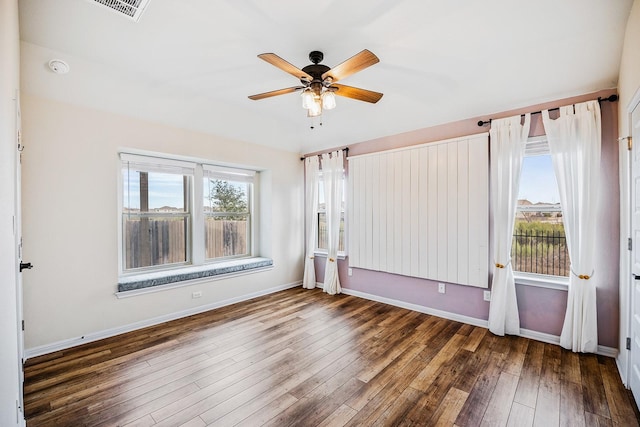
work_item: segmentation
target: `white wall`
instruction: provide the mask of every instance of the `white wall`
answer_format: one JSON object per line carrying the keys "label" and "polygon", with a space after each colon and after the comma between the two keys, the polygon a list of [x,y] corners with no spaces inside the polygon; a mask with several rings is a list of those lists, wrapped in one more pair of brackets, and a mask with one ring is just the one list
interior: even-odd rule
{"label": "white wall", "polygon": [[[170,314],[299,281],[302,277],[303,240],[302,235],[302,163],[297,154],[170,127],[23,94],[22,105],[25,146],[23,168],[24,257],[35,265],[24,282],[26,332],[25,347],[29,349]],[[261,243],[261,255],[272,256],[275,266],[273,270],[122,299],[114,297],[118,277],[117,198],[118,150],[123,147],[187,156],[266,169],[268,185],[263,190],[261,213],[268,223],[260,225],[272,238]],[[202,298],[194,300],[190,294],[196,290],[202,291]]]}
{"label": "white wall", "polygon": [[621,61],[618,85],[620,98],[619,107],[619,133],[620,137],[629,135],[629,119],[627,110],[630,102],[638,89],[640,89],[640,55],[637,53],[640,52],[640,0],[635,0],[631,10],[627,24]]}
{"label": "white wall", "polygon": [[[618,92],[620,97],[618,115],[619,119],[618,126],[620,138],[630,135],[629,118],[628,109],[636,91],[640,89],[640,43],[640,0],[635,0],[627,23],[618,84]],[[627,380],[628,351],[624,350],[626,337],[631,336],[628,329],[629,319],[629,288],[631,279],[629,257],[626,248],[626,237],[630,235],[628,205],[624,202],[629,200],[627,182],[621,182],[621,209],[620,228],[621,236],[620,289],[620,324],[618,365],[625,384]],[[621,152],[620,161],[625,163],[629,160],[627,153]],[[637,145],[640,141],[634,141]],[[627,179],[621,175],[622,179]]]}
{"label": "white wall", "polygon": [[17,0],[0,0],[0,426],[20,425],[16,411],[16,402],[19,398],[19,374],[16,302],[16,262],[14,228],[15,196],[16,111],[15,95],[19,85],[19,40]]}

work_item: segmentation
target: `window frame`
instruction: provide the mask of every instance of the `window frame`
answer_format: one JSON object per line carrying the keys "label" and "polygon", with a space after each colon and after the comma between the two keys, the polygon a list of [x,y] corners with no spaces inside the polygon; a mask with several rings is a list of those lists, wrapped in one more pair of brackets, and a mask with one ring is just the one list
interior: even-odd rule
{"label": "window frame", "polygon": [[[118,199],[117,207],[118,217],[118,277],[125,278],[141,275],[156,274],[161,276],[168,275],[175,275],[177,271],[183,269],[218,268],[220,264],[247,259],[256,258],[255,250],[258,246],[257,237],[255,233],[256,209],[256,177],[259,171],[253,168],[236,166],[232,167],[219,164],[209,160],[193,159],[184,157],[122,149],[118,151],[117,161],[118,173],[118,183],[117,187]],[[174,263],[129,269],[125,269],[126,243],[124,224],[124,187],[126,180],[123,172],[126,163],[126,159],[131,162],[147,165],[150,171],[156,166],[176,165],[193,169],[187,190],[185,212],[177,215],[187,216],[188,228],[186,239],[187,261],[182,263]],[[240,171],[252,177],[251,181],[248,186],[247,200],[248,204],[247,254],[206,259],[205,237],[204,180],[207,176],[205,172],[206,168],[214,168],[225,169],[229,171]],[[150,216],[159,217],[168,215],[168,213],[157,213],[149,212]]]}
{"label": "window frame", "polygon": [[[513,268],[514,277],[516,284],[562,290],[568,290],[569,276],[562,276],[520,271]],[[524,158],[551,154],[549,149],[547,135],[532,137],[528,138]],[[552,212],[558,212],[562,213],[562,206],[560,202],[556,206],[548,206],[535,208],[531,206],[516,206],[516,213],[537,212],[547,213]],[[514,235],[516,224],[514,221]]]}
{"label": "window frame", "polygon": [[[321,185],[324,191],[324,182],[322,168],[318,172],[318,190],[317,211],[315,220],[316,222],[316,230],[314,255],[323,256],[327,256],[329,250],[319,247],[320,239],[320,215],[324,214],[326,219],[326,209],[320,209],[320,205]],[[347,194],[347,182],[346,169],[343,168],[342,180],[343,184],[343,190],[342,197],[343,195],[341,214],[341,221],[344,225],[343,226],[342,245],[344,250],[338,251],[337,255],[338,259],[346,259],[347,255]],[[324,193],[322,192],[322,197],[324,197]]]}
{"label": "window frame", "polygon": [[[237,216],[246,216],[247,220],[246,239],[246,253],[244,254],[225,256],[221,257],[207,258],[205,246],[204,253],[205,263],[213,263],[233,259],[237,259],[251,257],[254,251],[253,240],[254,240],[253,229],[254,212],[253,208],[254,204],[255,170],[244,170],[236,168],[229,168],[213,165],[203,164],[203,191],[201,192],[203,196],[203,204],[202,211],[204,216],[203,227],[205,230],[207,218],[219,218]],[[207,212],[204,208],[204,200],[205,196],[204,187],[204,180],[206,179],[210,181],[216,179],[234,183],[243,183],[247,184],[246,190],[247,212]]]}

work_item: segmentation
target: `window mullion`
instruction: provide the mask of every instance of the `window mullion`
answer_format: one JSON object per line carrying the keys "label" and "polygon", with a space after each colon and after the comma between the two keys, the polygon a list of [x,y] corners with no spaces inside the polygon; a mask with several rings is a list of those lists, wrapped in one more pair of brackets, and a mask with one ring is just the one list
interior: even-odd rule
{"label": "window mullion", "polygon": [[201,164],[197,164],[195,168],[192,200],[193,218],[193,226],[191,227],[192,257],[192,261],[194,265],[200,265],[205,263],[205,240],[204,231],[205,227],[204,222],[204,197],[203,168]]}

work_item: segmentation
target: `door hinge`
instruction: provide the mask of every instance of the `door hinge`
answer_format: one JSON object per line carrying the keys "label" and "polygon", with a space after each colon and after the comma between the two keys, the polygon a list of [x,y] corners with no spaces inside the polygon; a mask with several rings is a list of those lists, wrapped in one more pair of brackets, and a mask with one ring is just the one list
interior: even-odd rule
{"label": "door hinge", "polygon": [[626,348],[627,350],[631,350],[631,339],[632,338],[628,337],[626,339]]}
{"label": "door hinge", "polygon": [[628,238],[628,250],[631,251],[632,249],[632,238]]}
{"label": "door hinge", "polygon": [[23,320],[22,319],[21,324],[22,331],[25,331],[25,321]]}
{"label": "door hinge", "polygon": [[631,151],[633,147],[633,140],[632,136],[628,136],[627,139],[628,150]]}

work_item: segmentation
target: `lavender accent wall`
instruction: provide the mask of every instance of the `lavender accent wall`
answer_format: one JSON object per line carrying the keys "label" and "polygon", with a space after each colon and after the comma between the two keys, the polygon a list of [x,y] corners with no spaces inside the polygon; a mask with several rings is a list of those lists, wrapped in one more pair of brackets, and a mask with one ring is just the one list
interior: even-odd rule
{"label": "lavender accent wall", "polygon": [[[446,294],[438,294],[438,282],[429,280],[387,273],[354,268],[352,277],[347,275],[348,265],[347,260],[339,260],[339,275],[342,287],[353,290],[440,310],[485,320],[488,318],[489,303],[483,300],[483,293],[484,289],[475,287],[446,283]],[[315,256],[317,281],[323,281],[326,258]]]}
{"label": "lavender accent wall", "polygon": [[[617,348],[618,344],[619,206],[617,128],[617,103],[602,102],[601,106],[602,112],[602,148],[599,225],[595,232],[599,241],[598,252],[599,261],[594,276],[597,288],[598,331],[600,345]],[[448,283],[445,294],[439,294],[435,281],[353,268],[353,276],[348,276],[348,260],[339,260],[339,276],[343,288],[484,320],[488,319],[489,303],[483,300],[483,289]],[[356,155],[403,147],[484,132],[488,129],[477,127],[478,120],[507,117],[512,115],[552,108],[616,94],[616,90],[606,90],[580,96],[446,124],[350,145],[348,155]],[[567,291],[523,285],[517,285],[517,297],[522,328],[553,335],[560,335],[565,313],[567,297]],[[531,136],[544,134],[541,117],[537,114],[532,116]],[[315,260],[317,280],[323,281],[325,258],[317,256]]]}

